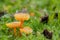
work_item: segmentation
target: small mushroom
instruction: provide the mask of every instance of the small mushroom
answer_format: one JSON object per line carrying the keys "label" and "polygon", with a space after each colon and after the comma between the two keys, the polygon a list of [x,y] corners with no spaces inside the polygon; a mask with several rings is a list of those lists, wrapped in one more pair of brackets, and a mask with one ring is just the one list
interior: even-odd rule
{"label": "small mushroom", "polygon": [[30,16],[34,16],[36,15],[32,12],[31,11]]}
{"label": "small mushroom", "polygon": [[16,14],[14,15],[15,19],[21,21],[21,23],[20,28],[24,28],[22,26],[25,20],[29,20],[30,17],[29,14],[25,13],[27,14],[23,13],[25,14],[21,13]]}
{"label": "small mushroom", "polygon": [[10,22],[12,23],[8,23],[5,25],[9,27],[7,28],[13,28],[14,30],[14,35],[16,35],[16,28],[20,26],[21,22]]}
{"label": "small mushroom", "polygon": [[21,33],[25,33],[27,35],[32,33],[34,31],[29,27],[25,27],[21,29],[20,30]]}

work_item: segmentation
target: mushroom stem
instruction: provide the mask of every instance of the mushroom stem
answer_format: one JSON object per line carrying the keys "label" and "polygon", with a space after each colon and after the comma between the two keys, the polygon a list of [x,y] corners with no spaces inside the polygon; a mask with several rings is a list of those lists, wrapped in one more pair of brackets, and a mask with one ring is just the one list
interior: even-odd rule
{"label": "mushroom stem", "polygon": [[24,28],[22,27],[24,22],[24,21],[21,21],[21,22],[20,28]]}
{"label": "mushroom stem", "polygon": [[[21,21],[20,28],[23,28],[23,25],[24,21]],[[21,31],[20,32],[20,36],[22,36]]]}
{"label": "mushroom stem", "polygon": [[14,35],[16,35],[16,28],[14,28]]}
{"label": "mushroom stem", "polygon": [[22,36],[21,30],[20,33],[19,32],[20,36]]}

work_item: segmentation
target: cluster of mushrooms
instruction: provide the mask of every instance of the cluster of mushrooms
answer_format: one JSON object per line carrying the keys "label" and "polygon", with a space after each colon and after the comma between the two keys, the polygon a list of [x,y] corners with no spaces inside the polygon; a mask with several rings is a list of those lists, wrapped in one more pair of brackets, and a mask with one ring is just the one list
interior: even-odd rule
{"label": "cluster of mushrooms", "polygon": [[16,35],[16,28],[19,28],[20,31],[20,35],[22,35],[22,33],[29,34],[33,32],[33,31],[29,26],[23,27],[23,24],[25,20],[29,20],[30,16],[28,13],[16,13],[18,14],[14,14],[15,19],[19,21],[15,22],[8,23],[5,25],[9,28],[13,28],[14,30],[14,35]]}

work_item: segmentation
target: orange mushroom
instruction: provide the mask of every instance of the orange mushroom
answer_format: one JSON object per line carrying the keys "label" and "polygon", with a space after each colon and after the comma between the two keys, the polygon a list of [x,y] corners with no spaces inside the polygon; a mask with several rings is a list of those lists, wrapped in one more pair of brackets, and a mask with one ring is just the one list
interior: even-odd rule
{"label": "orange mushroom", "polygon": [[10,22],[12,23],[7,23],[6,26],[10,27],[8,28],[13,28],[14,30],[14,35],[16,35],[16,28],[20,26],[21,22]]}
{"label": "orange mushroom", "polygon": [[36,15],[32,12],[31,11],[30,16],[34,16]]}
{"label": "orange mushroom", "polygon": [[25,20],[28,20],[30,18],[29,14],[25,13],[19,13],[14,15],[15,19],[21,21],[21,23],[20,28],[24,28],[22,26]]}
{"label": "orange mushroom", "polygon": [[21,29],[20,30],[21,33],[29,34],[33,32],[33,30],[29,27],[25,27]]}

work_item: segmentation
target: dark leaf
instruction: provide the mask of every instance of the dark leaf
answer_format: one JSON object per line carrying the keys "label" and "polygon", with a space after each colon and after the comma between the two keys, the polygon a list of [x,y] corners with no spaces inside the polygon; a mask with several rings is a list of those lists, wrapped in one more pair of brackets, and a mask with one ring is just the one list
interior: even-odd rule
{"label": "dark leaf", "polygon": [[58,12],[56,12],[54,18],[58,18]]}
{"label": "dark leaf", "polygon": [[45,16],[41,18],[41,23],[48,23],[48,15]]}
{"label": "dark leaf", "polygon": [[46,28],[43,32],[43,34],[46,38],[51,39],[52,39],[52,32],[49,32]]}
{"label": "dark leaf", "polygon": [[0,17],[4,15],[4,12],[0,12]]}
{"label": "dark leaf", "polygon": [[55,5],[53,8],[53,11],[55,11],[56,7]]}

